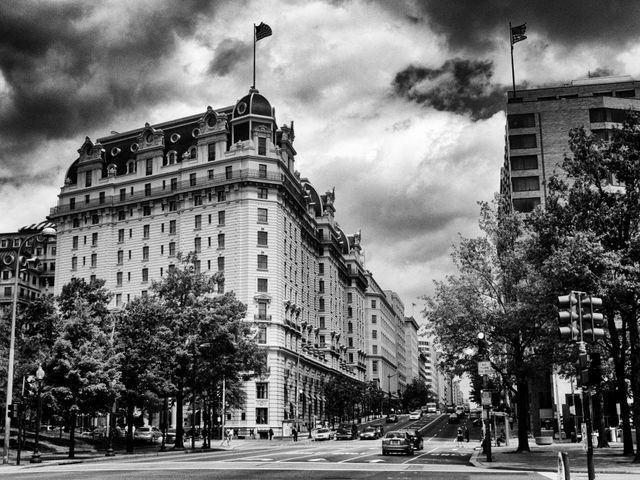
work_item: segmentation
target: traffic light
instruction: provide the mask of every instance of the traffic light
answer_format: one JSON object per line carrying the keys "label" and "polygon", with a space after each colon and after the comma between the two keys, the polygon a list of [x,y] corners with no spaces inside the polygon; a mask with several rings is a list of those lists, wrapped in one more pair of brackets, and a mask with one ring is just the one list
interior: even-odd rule
{"label": "traffic light", "polygon": [[588,296],[581,302],[585,312],[583,315],[583,335],[585,340],[594,342],[597,340],[604,338],[604,318],[602,313],[593,311],[597,308],[602,307],[602,299],[598,297]]}
{"label": "traffic light", "polygon": [[575,294],[571,292],[571,294],[558,297],[558,307],[560,310],[558,314],[559,326],[559,335],[561,340],[575,340],[579,337],[578,325],[579,315],[577,310],[578,306],[578,300]]}
{"label": "traffic light", "polygon": [[578,362],[575,363],[576,369],[577,387],[587,386],[590,384],[589,365],[589,356],[585,353],[581,353],[578,358]]}
{"label": "traffic light", "polygon": [[8,405],[8,414],[9,418],[13,419],[18,417],[21,411],[21,404],[19,403],[13,403]]}
{"label": "traffic light", "polygon": [[590,355],[590,360],[589,371],[588,369],[590,384],[593,385],[599,385],[602,381],[602,367],[601,356],[599,352],[595,352]]}

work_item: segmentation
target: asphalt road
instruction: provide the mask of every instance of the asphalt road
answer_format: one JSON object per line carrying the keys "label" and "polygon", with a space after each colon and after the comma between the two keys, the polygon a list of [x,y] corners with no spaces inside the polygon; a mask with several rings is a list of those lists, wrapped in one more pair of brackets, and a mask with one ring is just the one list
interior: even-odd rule
{"label": "asphalt road", "polygon": [[424,434],[424,450],[416,451],[413,456],[397,455],[381,456],[381,440],[359,440],[312,442],[306,439],[297,443],[287,440],[270,442],[266,441],[237,442],[232,450],[203,451],[187,454],[176,453],[158,456],[119,456],[108,460],[101,459],[88,462],[62,465],[47,464],[0,468],[0,476],[23,479],[170,479],[195,478],[243,480],[257,477],[261,480],[316,479],[339,480],[382,479],[388,480],[429,478],[435,480],[441,479],[480,480],[491,478],[549,478],[533,472],[493,471],[489,472],[470,465],[469,460],[478,442],[474,438],[477,432],[471,431],[472,442],[459,444],[454,440],[458,425],[447,424],[447,416],[429,416],[413,423],[404,415],[398,424],[384,424],[385,431],[397,428],[417,428]]}

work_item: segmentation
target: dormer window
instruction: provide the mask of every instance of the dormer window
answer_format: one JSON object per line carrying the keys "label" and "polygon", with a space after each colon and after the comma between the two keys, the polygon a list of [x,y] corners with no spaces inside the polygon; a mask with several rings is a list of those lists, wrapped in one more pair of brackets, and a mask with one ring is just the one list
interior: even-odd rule
{"label": "dormer window", "polygon": [[207,123],[208,127],[212,128],[215,127],[217,120],[216,116],[214,115],[212,115],[207,118]]}
{"label": "dormer window", "polygon": [[126,169],[127,174],[131,174],[136,172],[136,162],[133,160],[131,160],[127,162],[127,171]]}
{"label": "dormer window", "polygon": [[145,137],[145,141],[150,144],[153,143],[154,137],[153,132],[148,132]]}
{"label": "dormer window", "polygon": [[197,155],[197,150],[195,146],[189,149],[189,158],[192,159],[196,159]]}

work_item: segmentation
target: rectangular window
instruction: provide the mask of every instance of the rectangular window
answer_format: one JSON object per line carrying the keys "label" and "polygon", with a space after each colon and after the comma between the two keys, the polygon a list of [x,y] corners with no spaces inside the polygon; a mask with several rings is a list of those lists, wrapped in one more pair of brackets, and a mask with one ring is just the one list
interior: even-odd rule
{"label": "rectangular window", "polygon": [[99,195],[99,202],[100,204],[104,204],[105,202],[106,196],[105,192],[100,192]]}
{"label": "rectangular window", "polygon": [[191,173],[190,176],[190,186],[196,186],[196,173]]}
{"label": "rectangular window", "polygon": [[117,272],[116,277],[116,285],[117,287],[121,287],[123,284],[123,273],[121,272]]}
{"label": "rectangular window", "polygon": [[377,345],[372,345],[372,354],[376,355],[378,353],[378,349]]}
{"label": "rectangular window", "polygon": [[261,199],[268,199],[268,188],[258,188],[258,198]]}
{"label": "rectangular window", "polygon": [[97,253],[96,255],[95,253],[91,255],[91,268],[96,268],[97,266]]}
{"label": "rectangular window", "polygon": [[233,175],[232,168],[232,166],[226,166],[225,169],[225,177],[227,180],[232,179]]}
{"label": "rectangular window", "polygon": [[377,360],[373,360],[372,363],[372,372],[377,373],[378,371],[378,362]]}
{"label": "rectangular window", "polygon": [[225,267],[225,258],[223,257],[218,257],[217,260],[217,267],[218,271],[224,271]]}
{"label": "rectangular window", "polygon": [[218,214],[218,225],[220,226],[224,226],[225,224],[225,211],[219,211]]}
{"label": "rectangular window", "polygon": [[377,324],[377,315],[372,315],[371,320],[372,324]]}
{"label": "rectangular window", "polygon": [[218,191],[217,192],[217,201],[220,202],[226,201],[226,192],[222,190]]}
{"label": "rectangular window", "polygon": [[618,109],[598,108],[589,109],[590,123],[600,123],[607,122],[622,123],[626,120],[627,112],[624,110]]}
{"label": "rectangular window", "polygon": [[513,156],[510,158],[511,170],[513,171],[533,169],[538,169],[538,160],[537,155],[525,155],[523,156]]}
{"label": "rectangular window", "polygon": [[126,218],[126,211],[124,210],[119,210],[118,213],[118,220],[121,221],[125,220]]}
{"label": "rectangular window", "polygon": [[122,250],[118,250],[117,253],[117,264],[119,265],[123,264],[124,255],[124,251]]}
{"label": "rectangular window", "polygon": [[143,228],[143,239],[149,239],[150,237],[150,225],[144,225]]}
{"label": "rectangular window", "polygon": [[70,210],[74,210],[75,208],[75,198],[70,198],[69,202],[69,206]]}
{"label": "rectangular window", "polygon": [[99,233],[95,232],[93,233],[92,234],[92,247],[96,247],[98,243],[98,234]]}
{"label": "rectangular window", "polygon": [[208,180],[213,180],[214,178],[214,171],[213,169],[209,169],[208,172]]}
{"label": "rectangular window", "polygon": [[259,167],[259,178],[267,178],[267,165],[263,164],[260,164]]}
{"label": "rectangular window", "polygon": [[320,275],[324,275],[324,262],[323,264],[322,262],[318,264],[318,274]]}
{"label": "rectangular window", "polygon": [[143,268],[142,271],[142,281],[144,282],[148,282],[148,268]]}
{"label": "rectangular window", "polygon": [[376,307],[377,309],[377,301],[373,299],[371,301],[371,308],[375,309]]}
{"label": "rectangular window", "polygon": [[259,425],[266,425],[269,423],[268,420],[268,409],[266,408],[256,408],[256,424]]}
{"label": "rectangular window", "polygon": [[258,318],[262,320],[267,320],[267,302],[263,301],[259,301],[258,304]]}
{"label": "rectangular window", "polygon": [[325,317],[319,317],[319,328],[324,329],[326,328],[325,319]]}
{"label": "rectangular window", "polygon": [[372,330],[372,339],[377,339],[377,330]]}
{"label": "rectangular window", "polygon": [[72,236],[72,249],[74,249],[74,250],[78,248],[78,242],[79,244],[78,236],[74,236],[73,238]]}
{"label": "rectangular window", "polygon": [[257,268],[260,270],[267,270],[268,266],[268,256],[266,255],[259,255],[261,254],[257,255]]}
{"label": "rectangular window", "polygon": [[202,206],[203,202],[202,197],[201,195],[194,195],[193,200],[194,198],[194,205],[197,206]]}
{"label": "rectangular window", "polygon": [[124,242],[125,236],[125,230],[123,229],[119,229],[118,232],[118,242],[120,243]]}
{"label": "rectangular window", "polygon": [[175,242],[170,242],[169,245],[169,256],[175,256],[176,252],[176,246]]}
{"label": "rectangular window", "polygon": [[257,234],[257,245],[260,246],[267,246],[268,244],[268,232],[264,231],[258,231]]}
{"label": "rectangular window", "polygon": [[91,218],[92,224],[99,224],[100,217],[101,216],[93,214]]}
{"label": "rectangular window", "polygon": [[268,210],[263,208],[259,208],[258,207],[257,212],[258,220],[257,218],[258,223],[268,223]]}
{"label": "rectangular window", "polygon": [[324,312],[325,310],[325,302],[324,298],[320,298],[319,301],[319,310],[320,312]]}
{"label": "rectangular window", "polygon": [[90,187],[92,184],[92,173],[91,171],[87,171],[86,173],[85,171],[85,185],[86,187]]}
{"label": "rectangular window", "polygon": [[144,195],[147,196],[151,196],[151,185],[150,183],[146,183],[144,187]]}
{"label": "rectangular window", "polygon": [[532,191],[539,190],[540,187],[539,182],[539,176],[527,176],[525,177],[512,177],[512,188],[514,192],[528,191]]}
{"label": "rectangular window", "polygon": [[153,174],[153,160],[151,159],[147,159],[146,162],[146,175],[148,176]]}
{"label": "rectangular window", "polygon": [[86,194],[88,195],[85,195],[85,204],[89,204],[90,202],[90,195]]}
{"label": "rectangular window", "polygon": [[263,345],[267,343],[267,329],[265,325],[259,325],[258,328],[257,343]]}
{"label": "rectangular window", "polygon": [[73,256],[71,260],[71,270],[75,271],[76,269],[77,271],[77,257]]}
{"label": "rectangular window", "polygon": [[146,205],[144,206],[143,207],[143,216],[150,216],[151,214],[151,207],[147,205]]}
{"label": "rectangular window", "polygon": [[259,399],[268,399],[268,383],[264,382],[256,382],[256,398]]}
{"label": "rectangular window", "polygon": [[175,235],[176,233],[176,220],[170,220],[169,225],[169,235]]}
{"label": "rectangular window", "polygon": [[120,201],[125,201],[126,197],[126,190],[125,188],[121,188],[119,192],[119,195]]}
{"label": "rectangular window", "polygon": [[149,259],[149,247],[147,246],[143,246],[142,251],[142,260],[144,261],[148,261]]}
{"label": "rectangular window", "polygon": [[350,337],[348,339],[348,347],[351,348],[353,347],[353,339],[354,338]]}
{"label": "rectangular window", "polygon": [[513,206],[514,210],[523,213],[527,213],[533,211],[536,207],[536,206],[540,205],[540,197],[532,197],[530,198],[521,198],[513,199]]}
{"label": "rectangular window", "polygon": [[201,251],[201,237],[197,237],[195,238],[194,239],[194,249],[195,253],[200,253]]}
{"label": "rectangular window", "polygon": [[257,281],[257,291],[260,292],[268,292],[268,279],[262,278],[258,278]]}
{"label": "rectangular window", "polygon": [[[208,161],[214,161],[216,158],[215,143],[211,143],[207,145],[208,151]],[[212,169],[211,172],[213,172]]]}
{"label": "rectangular window", "polygon": [[347,295],[347,303],[352,303],[352,298],[353,294],[350,292],[348,292]]}
{"label": "rectangular window", "polygon": [[509,145],[512,150],[534,148],[538,147],[537,146],[536,134],[527,134],[523,135],[509,135]]}
{"label": "rectangular window", "polygon": [[324,280],[319,280],[319,287],[318,292],[321,293],[325,293],[325,284]]}
{"label": "rectangular window", "polygon": [[194,220],[194,228],[197,229],[197,230],[202,228],[202,216],[200,215],[195,215]]}
{"label": "rectangular window", "polygon": [[258,140],[258,155],[266,155],[266,138],[262,137],[259,137]]}
{"label": "rectangular window", "polygon": [[223,233],[217,235],[217,248],[220,249],[224,249],[225,247],[225,234]]}
{"label": "rectangular window", "polygon": [[508,126],[510,129],[515,128],[522,128],[535,127],[535,114],[531,113],[524,114],[512,114],[508,115]]}
{"label": "rectangular window", "polygon": [[171,191],[176,191],[178,187],[178,183],[177,178],[172,178],[170,181],[170,187]]}

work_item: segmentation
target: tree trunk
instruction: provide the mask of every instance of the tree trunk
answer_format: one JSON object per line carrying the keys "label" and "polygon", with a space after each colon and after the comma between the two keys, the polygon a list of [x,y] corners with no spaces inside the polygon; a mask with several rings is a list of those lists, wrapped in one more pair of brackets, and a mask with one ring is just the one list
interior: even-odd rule
{"label": "tree trunk", "polygon": [[607,437],[607,432],[605,427],[604,412],[604,407],[603,409],[604,401],[603,395],[600,384],[594,388],[596,388],[596,394],[593,398],[593,407],[595,426],[598,433],[598,439],[597,448],[609,448],[610,446]]}
{"label": "tree trunk", "polygon": [[69,454],[68,458],[72,459],[75,458],[75,432],[76,414],[71,412],[69,419]]}
{"label": "tree trunk", "polygon": [[[634,399],[640,399],[640,333],[638,329],[638,321],[636,316],[635,297],[633,299],[634,302],[630,313],[627,319],[627,324],[629,329],[631,350],[630,354],[631,366],[631,373],[630,375],[631,387]],[[640,401],[635,400],[633,406],[634,425],[636,426],[636,438],[640,438]],[[636,448],[636,452],[633,463],[640,463],[640,449]]]}
{"label": "tree trunk", "polygon": [[133,453],[134,449],[133,444],[133,434],[134,412],[134,405],[132,400],[128,399],[126,407],[127,411],[126,413],[127,417],[126,445],[126,453]]}
{"label": "tree trunk", "polygon": [[529,385],[527,379],[522,379],[517,381],[517,394],[516,398],[517,402],[518,432],[518,446],[516,452],[529,452],[530,448],[528,442],[528,431],[529,409]]}
{"label": "tree trunk", "polygon": [[175,443],[173,449],[176,450],[180,450],[184,449],[184,441],[183,418],[183,398],[184,394],[182,385],[179,385],[176,394],[176,434]]}

